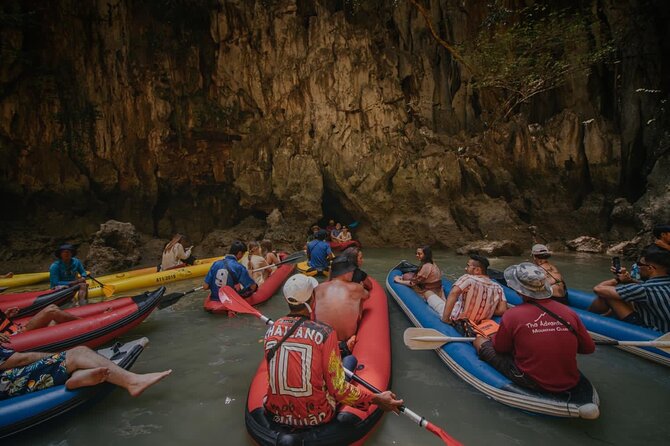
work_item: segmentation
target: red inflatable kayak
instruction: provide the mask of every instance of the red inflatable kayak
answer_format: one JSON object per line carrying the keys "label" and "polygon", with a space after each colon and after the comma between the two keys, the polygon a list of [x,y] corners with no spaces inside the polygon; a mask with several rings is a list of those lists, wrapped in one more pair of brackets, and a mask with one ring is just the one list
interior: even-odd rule
{"label": "red inflatable kayak", "polygon": [[356,240],[350,240],[346,242],[344,242],[330,241],[329,243],[332,251],[342,251],[350,247],[356,247],[360,248],[361,246],[360,242]]}
{"label": "red inflatable kayak", "polygon": [[[295,265],[291,264],[283,264],[278,267],[259,287],[256,292],[249,297],[245,299],[250,305],[257,305],[268,300],[274,295],[284,282],[293,272]],[[227,313],[229,312],[224,307],[219,300],[211,300],[208,294],[203,302],[204,310],[214,314]]]}
{"label": "red inflatable kayak", "polygon": [[36,314],[41,310],[51,304],[62,305],[72,298],[78,289],[77,287],[56,291],[50,290],[31,293],[22,293],[16,296],[7,296],[7,298],[0,299],[0,309],[3,311],[13,308],[20,308],[19,313],[13,319],[19,318]]}
{"label": "red inflatable kayak", "polygon": [[[132,297],[119,298],[111,301],[92,304],[66,310],[67,312],[83,318],[13,335],[4,347],[19,351],[37,351],[58,352],[79,345],[83,345],[93,348],[101,345],[121,335],[141,323],[154,309],[160,301],[165,291],[165,286],[152,292],[148,292]],[[22,324],[26,324],[30,317],[14,320]]]}
{"label": "red inflatable kayak", "polygon": [[[262,403],[267,391],[268,383],[266,361],[262,360],[249,389],[245,418],[247,430],[255,442],[260,445],[314,445],[325,446],[346,445],[350,444],[359,445],[363,443],[383,414],[382,410],[373,405],[366,412],[344,406],[333,421],[314,428],[297,430],[275,423],[267,416]],[[358,361],[357,375],[380,389],[388,389],[391,373],[391,353],[387,299],[383,288],[372,278],[373,286],[370,297],[364,304],[364,308],[357,334],[357,342],[354,347],[353,352]]]}

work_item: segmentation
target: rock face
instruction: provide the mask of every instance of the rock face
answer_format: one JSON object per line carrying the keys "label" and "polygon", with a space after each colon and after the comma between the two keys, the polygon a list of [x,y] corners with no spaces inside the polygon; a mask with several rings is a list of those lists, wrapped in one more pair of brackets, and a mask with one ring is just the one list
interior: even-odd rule
{"label": "rock face", "polygon": [[585,236],[581,236],[567,242],[566,244],[568,248],[574,251],[580,252],[591,253],[602,253],[604,250],[604,243],[600,240],[593,237]]}
{"label": "rock face", "polygon": [[479,241],[471,243],[457,249],[456,253],[461,255],[478,254],[490,257],[491,256],[516,256],[521,255],[522,250],[516,242],[509,240],[505,240],[501,241]]}
{"label": "rock face", "polygon": [[[148,1],[87,2],[6,0],[2,9],[0,90],[0,189],[7,205],[17,210],[2,217],[53,234],[73,224],[88,228],[110,217],[134,223],[141,231],[164,237],[184,231],[197,243],[211,230],[234,227],[250,215],[262,221],[277,208],[282,216],[268,231],[288,243],[299,244],[308,225],[324,216],[362,221],[358,234],[366,246],[429,243],[453,247],[484,238],[531,243],[530,224],[557,239],[586,234],[607,238],[630,238],[659,218],[670,219],[668,203],[668,119],[661,105],[668,96],[668,55],[667,22],[670,6],[659,0],[642,5],[592,1],[599,29],[623,34],[620,63],[599,67],[555,91],[536,97],[523,111],[507,120],[491,122],[491,101],[474,91],[469,73],[427,34],[426,24],[410,2],[349,2],[288,0]],[[429,1],[431,16],[446,41],[461,42],[475,34],[485,14],[487,1]],[[635,210],[633,219],[611,211],[617,197],[624,197]],[[224,232],[202,242],[218,254],[229,238]]]}
{"label": "rock face", "polygon": [[85,263],[88,270],[95,274],[112,272],[125,270],[139,263],[141,259],[140,250],[140,235],[131,223],[126,223],[113,220],[110,220],[100,226],[100,230],[94,234]]}

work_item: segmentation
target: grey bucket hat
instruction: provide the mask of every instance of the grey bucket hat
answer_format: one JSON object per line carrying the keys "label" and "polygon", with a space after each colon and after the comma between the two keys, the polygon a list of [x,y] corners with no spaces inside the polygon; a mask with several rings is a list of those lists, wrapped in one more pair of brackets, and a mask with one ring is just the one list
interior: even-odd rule
{"label": "grey bucket hat", "polygon": [[511,266],[505,269],[504,274],[508,286],[520,294],[538,300],[551,298],[552,292],[551,287],[548,283],[545,270],[529,262],[525,262],[520,264]]}

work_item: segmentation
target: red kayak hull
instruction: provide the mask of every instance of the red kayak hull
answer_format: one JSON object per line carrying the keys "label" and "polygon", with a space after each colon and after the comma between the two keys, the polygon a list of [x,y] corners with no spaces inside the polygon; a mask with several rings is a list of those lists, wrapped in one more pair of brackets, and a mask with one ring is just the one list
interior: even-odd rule
{"label": "red kayak hull", "polygon": [[361,243],[356,240],[349,240],[351,241],[343,242],[337,242],[333,241],[329,242],[332,251],[342,251],[350,247],[356,247],[360,248],[361,247]]}
{"label": "red kayak hull", "polygon": [[[5,346],[16,351],[41,351],[58,352],[79,345],[83,345],[93,348],[104,344],[125,333],[142,322],[157,307],[166,289],[162,287],[157,290],[132,297],[121,298],[111,301],[92,304],[66,310],[71,313],[82,318],[80,319],[13,335]],[[30,318],[23,318],[15,321],[25,324]]]}
{"label": "red kayak hull", "polygon": [[[292,273],[295,267],[293,264],[285,264],[279,266],[261,285],[251,296],[245,299],[250,305],[257,305],[270,299],[279,289],[284,282]],[[227,314],[228,310],[224,306],[219,300],[213,300],[207,295],[203,303],[205,311],[215,314]]]}
{"label": "red kayak hull", "polygon": [[21,309],[15,319],[36,314],[41,310],[51,304],[60,305],[64,304],[72,299],[78,288],[74,287],[56,291],[52,290],[37,292],[41,294],[29,293],[24,293],[20,296],[14,296],[0,300],[0,309],[5,312],[9,309],[14,308]]}
{"label": "red kayak hull", "polygon": [[[274,429],[278,425],[266,422],[258,417],[266,417],[263,413],[263,400],[267,392],[267,364],[263,359],[249,388],[245,419],[248,432],[256,443],[264,445],[281,444],[281,437],[287,433],[293,437],[297,435],[304,435],[304,444],[362,444],[372,432],[383,412],[375,406],[371,406],[366,412],[346,406],[340,411],[348,414],[349,422],[339,425],[337,419],[326,425],[315,428],[292,432],[288,429]],[[356,374],[379,389],[385,390],[389,388],[391,373],[391,350],[387,298],[384,290],[377,281],[371,278],[373,285],[370,297],[365,303],[357,334],[357,342],[353,350],[359,365]],[[319,432],[323,432],[324,436],[320,439]]]}

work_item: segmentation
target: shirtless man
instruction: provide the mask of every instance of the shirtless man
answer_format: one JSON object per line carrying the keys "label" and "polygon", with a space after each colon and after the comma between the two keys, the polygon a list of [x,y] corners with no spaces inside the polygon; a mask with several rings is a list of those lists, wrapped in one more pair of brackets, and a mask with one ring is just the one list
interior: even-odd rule
{"label": "shirtless man", "polygon": [[552,254],[546,246],[541,244],[536,244],[532,246],[531,252],[533,263],[546,271],[547,278],[552,290],[552,299],[564,304],[568,305],[567,287],[559,270],[552,264],[548,260]]}
{"label": "shirtless man", "polygon": [[356,332],[362,309],[362,302],[369,298],[369,292],[359,283],[351,282],[351,273],[356,269],[356,265],[350,261],[348,257],[338,256],[332,263],[331,267],[330,280],[321,284],[315,288],[316,307],[315,311],[316,319],[331,326],[336,330],[339,341],[348,341]]}

